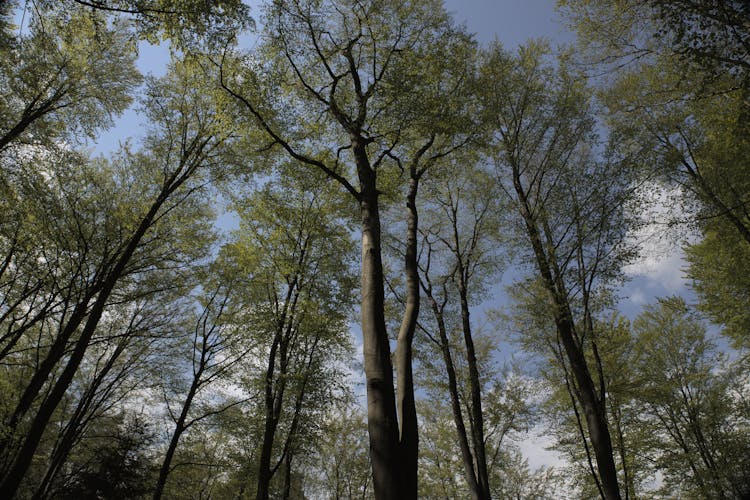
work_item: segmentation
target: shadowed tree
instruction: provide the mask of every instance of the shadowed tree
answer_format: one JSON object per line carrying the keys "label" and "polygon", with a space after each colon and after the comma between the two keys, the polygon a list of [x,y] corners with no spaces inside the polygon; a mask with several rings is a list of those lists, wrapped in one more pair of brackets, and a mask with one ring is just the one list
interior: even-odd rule
{"label": "shadowed tree", "polygon": [[[230,135],[211,115],[197,79],[189,77],[189,67],[181,66],[159,84],[152,87],[150,112],[154,128],[141,153],[126,152],[116,161],[99,170],[91,168],[84,179],[90,183],[85,191],[91,205],[98,204],[107,209],[96,213],[96,223],[84,228],[99,237],[101,255],[93,254],[90,261],[84,260],[86,287],[71,312],[60,321],[60,327],[7,419],[2,451],[8,464],[0,489],[6,496],[12,496],[23,478],[50,417],[65,395],[82,361],[110,301],[128,293],[128,285],[147,279],[149,270],[156,270],[170,262],[177,263],[182,258],[191,260],[190,251],[200,252],[201,225],[171,226],[166,222],[182,214],[183,221],[205,214],[205,205],[197,204],[191,195],[203,188],[210,167],[227,158],[225,154]],[[10,452],[14,432],[23,420],[25,431],[17,453]],[[132,190],[134,179],[144,183],[141,190]],[[68,180],[74,183],[72,190],[78,189],[78,175]],[[190,245],[179,248],[186,241],[177,235],[193,240]],[[74,215],[81,204],[73,204]],[[41,394],[41,400],[35,408],[35,403]],[[79,255],[88,258],[88,251]]]}

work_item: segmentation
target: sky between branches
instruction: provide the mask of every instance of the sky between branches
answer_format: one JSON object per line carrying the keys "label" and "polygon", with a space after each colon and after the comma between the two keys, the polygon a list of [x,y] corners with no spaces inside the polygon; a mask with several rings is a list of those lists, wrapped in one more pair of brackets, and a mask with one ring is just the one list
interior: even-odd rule
{"label": "sky between branches", "polygon": [[[506,49],[512,51],[530,39],[544,38],[554,47],[575,42],[575,36],[567,28],[561,16],[555,9],[555,0],[444,0],[446,10],[452,14],[457,23],[463,24],[483,45],[498,39]],[[680,270],[685,266],[679,246],[668,247],[661,243],[658,226],[648,229],[637,237],[647,239],[643,259],[628,268],[627,272],[631,279],[623,288],[619,308],[622,313],[632,318],[640,312],[642,306],[653,301],[655,297],[675,294],[684,296],[689,302],[693,297]],[[134,107],[130,109],[117,119],[114,127],[102,134],[93,150],[95,154],[107,154],[129,139],[137,142],[143,121]],[[169,61],[169,49],[164,46],[154,46],[142,41],[139,47],[140,54],[138,65],[143,73],[161,77],[165,72]],[[560,463],[559,457],[544,448],[552,443],[540,434],[530,437],[520,446],[532,467]],[[485,304],[479,305],[480,310],[502,307],[507,300],[504,289],[514,278],[507,275],[502,283],[492,289]],[[238,221],[231,213],[219,216],[218,223],[224,230],[234,229]],[[259,0],[247,1],[251,6],[254,17],[259,17],[258,6]],[[512,346],[506,344],[507,356],[513,355]],[[245,39],[243,43],[253,43],[251,36]]]}

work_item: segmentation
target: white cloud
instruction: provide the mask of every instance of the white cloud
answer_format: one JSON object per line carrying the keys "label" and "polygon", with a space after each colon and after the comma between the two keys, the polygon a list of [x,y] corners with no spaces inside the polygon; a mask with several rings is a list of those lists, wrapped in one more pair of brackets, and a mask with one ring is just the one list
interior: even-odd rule
{"label": "white cloud", "polygon": [[[649,289],[660,288],[671,294],[677,293],[683,290],[687,283],[684,270],[686,266],[684,258],[684,252],[680,249],[673,249],[671,253],[666,253],[659,250],[651,251],[647,249],[640,260],[626,267],[625,272],[632,278],[643,277]],[[632,293],[631,300],[642,303],[646,301],[644,295],[650,295],[647,290],[639,290],[637,295]]]}
{"label": "white cloud", "polygon": [[686,263],[682,245],[693,239],[683,226],[674,225],[670,223],[681,218],[679,211],[681,195],[678,189],[668,189],[663,186],[655,184],[642,187],[640,194],[643,204],[639,213],[640,225],[630,233],[629,240],[639,248],[639,259],[624,268],[624,272],[633,280],[628,293],[631,302],[639,306],[650,302],[655,295],[683,294],[688,283],[685,274]]}
{"label": "white cloud", "polygon": [[532,470],[537,470],[542,467],[556,467],[568,465],[566,461],[558,452],[548,449],[554,444],[554,440],[546,431],[543,425],[537,425],[529,433],[526,439],[518,442],[520,450],[524,457],[528,460],[529,466]]}

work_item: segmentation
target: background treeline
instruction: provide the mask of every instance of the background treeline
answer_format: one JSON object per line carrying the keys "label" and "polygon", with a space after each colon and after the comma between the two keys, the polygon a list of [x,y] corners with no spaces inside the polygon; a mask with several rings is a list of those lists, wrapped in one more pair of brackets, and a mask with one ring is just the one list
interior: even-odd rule
{"label": "background treeline", "polygon": [[[750,5],[741,0],[561,0],[559,7],[580,36],[577,47],[554,50],[540,40],[511,51],[497,43],[481,46],[446,13],[440,0],[273,0],[252,12],[238,0],[29,0],[0,2],[0,498],[609,498],[748,498],[750,492],[750,390],[747,352],[750,333]],[[659,297],[630,320],[618,311],[621,287],[645,253],[645,240],[682,246],[691,298]],[[91,154],[91,143],[133,105],[145,124],[107,156]],[[559,467],[531,469],[520,448],[531,431],[542,432],[564,460]],[[168,43],[172,59],[164,77],[144,76],[137,70],[138,42]],[[234,214],[233,230],[216,222],[225,213]]]}

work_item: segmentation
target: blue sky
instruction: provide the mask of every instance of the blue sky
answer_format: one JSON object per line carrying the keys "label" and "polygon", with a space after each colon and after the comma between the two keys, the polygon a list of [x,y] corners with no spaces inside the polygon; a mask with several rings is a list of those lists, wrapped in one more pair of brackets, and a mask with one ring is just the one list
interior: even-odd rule
{"label": "blue sky", "polygon": [[479,41],[485,43],[498,39],[508,49],[512,50],[530,38],[547,38],[553,44],[573,42],[573,36],[565,27],[554,7],[555,0],[444,0],[445,7],[459,23],[465,23],[469,31],[475,33]]}

